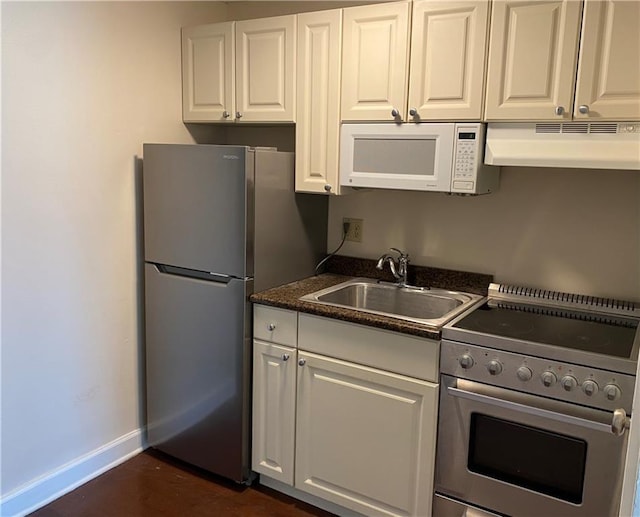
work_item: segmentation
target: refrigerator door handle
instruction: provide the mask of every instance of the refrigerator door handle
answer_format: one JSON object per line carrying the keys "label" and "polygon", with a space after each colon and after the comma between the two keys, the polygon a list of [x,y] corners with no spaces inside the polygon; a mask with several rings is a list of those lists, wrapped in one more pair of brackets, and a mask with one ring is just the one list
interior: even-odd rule
{"label": "refrigerator door handle", "polygon": [[226,284],[237,277],[215,273],[213,273],[168,265],[162,264],[152,264],[159,273],[179,276]]}

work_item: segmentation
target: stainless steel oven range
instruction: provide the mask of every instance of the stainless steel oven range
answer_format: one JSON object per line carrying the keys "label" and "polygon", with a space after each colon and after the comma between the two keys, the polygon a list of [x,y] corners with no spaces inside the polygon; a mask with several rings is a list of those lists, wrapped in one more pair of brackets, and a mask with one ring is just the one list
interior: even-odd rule
{"label": "stainless steel oven range", "polygon": [[441,359],[441,388],[437,446],[434,517],[507,515],[511,516],[614,517],[618,511],[631,410],[640,340],[640,307],[633,303],[502,285],[492,283],[486,303],[446,325],[442,332]]}

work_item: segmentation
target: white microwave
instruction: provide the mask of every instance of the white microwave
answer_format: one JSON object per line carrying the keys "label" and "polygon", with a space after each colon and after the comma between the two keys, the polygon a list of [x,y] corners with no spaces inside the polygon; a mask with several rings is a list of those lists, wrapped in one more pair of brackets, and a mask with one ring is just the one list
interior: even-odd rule
{"label": "white microwave", "polygon": [[408,124],[343,124],[341,128],[340,167],[340,182],[342,186],[357,187],[447,192],[465,194],[485,194],[497,190],[500,168],[484,165],[485,124],[479,123],[413,123]]}

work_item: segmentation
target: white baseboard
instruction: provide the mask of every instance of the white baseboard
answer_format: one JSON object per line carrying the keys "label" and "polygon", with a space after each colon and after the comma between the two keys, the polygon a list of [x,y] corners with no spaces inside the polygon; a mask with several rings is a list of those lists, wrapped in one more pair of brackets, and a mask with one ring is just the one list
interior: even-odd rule
{"label": "white baseboard", "polygon": [[36,510],[134,456],[144,449],[143,434],[142,429],[137,429],[71,462],[66,464],[3,496],[0,500],[0,516],[5,517],[22,517]]}

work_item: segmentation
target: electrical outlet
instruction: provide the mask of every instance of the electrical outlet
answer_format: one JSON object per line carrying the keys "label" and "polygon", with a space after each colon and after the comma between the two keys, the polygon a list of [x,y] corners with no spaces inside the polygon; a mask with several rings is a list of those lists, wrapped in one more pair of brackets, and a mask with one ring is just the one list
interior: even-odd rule
{"label": "electrical outlet", "polygon": [[343,218],[343,223],[349,223],[349,228],[346,236],[346,240],[356,242],[362,242],[363,226],[363,219]]}

